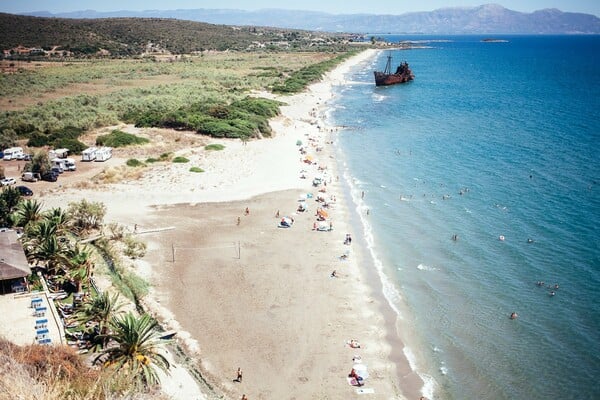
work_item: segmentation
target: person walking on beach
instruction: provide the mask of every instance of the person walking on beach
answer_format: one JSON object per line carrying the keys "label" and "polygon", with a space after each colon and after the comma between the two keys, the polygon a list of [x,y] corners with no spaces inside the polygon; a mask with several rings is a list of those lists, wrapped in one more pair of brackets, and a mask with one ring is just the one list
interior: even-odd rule
{"label": "person walking on beach", "polygon": [[247,206],[245,210],[245,215],[249,215],[250,213],[249,209]]}
{"label": "person walking on beach", "polygon": [[243,394],[241,398],[241,400],[248,400],[247,396],[244,394]]}
{"label": "person walking on beach", "polygon": [[236,382],[240,382],[241,384],[242,380],[242,371],[240,367],[238,367],[237,372],[236,371],[237,376],[235,380]]}
{"label": "person walking on beach", "polygon": [[241,219],[238,215],[237,220],[237,225],[239,226],[241,222]]}

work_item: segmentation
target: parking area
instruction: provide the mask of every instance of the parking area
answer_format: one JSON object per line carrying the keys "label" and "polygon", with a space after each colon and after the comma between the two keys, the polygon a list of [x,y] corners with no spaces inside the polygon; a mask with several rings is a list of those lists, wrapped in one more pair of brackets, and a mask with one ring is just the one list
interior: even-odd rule
{"label": "parking area", "polygon": [[0,166],[4,169],[4,173],[7,178],[14,178],[16,186],[25,186],[33,191],[33,197],[41,195],[45,192],[52,189],[85,181],[90,179],[100,172],[105,168],[109,166],[117,165],[123,160],[113,158],[104,162],[82,162],[76,155],[76,171],[66,171],[60,174],[56,182],[39,181],[33,182],[23,181],[21,178],[26,161],[20,160],[7,160],[0,159]]}

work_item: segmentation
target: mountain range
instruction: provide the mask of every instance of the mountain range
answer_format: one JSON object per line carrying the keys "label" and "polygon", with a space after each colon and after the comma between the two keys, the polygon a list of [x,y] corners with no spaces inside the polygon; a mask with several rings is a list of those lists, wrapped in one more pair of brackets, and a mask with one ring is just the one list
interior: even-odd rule
{"label": "mountain range", "polygon": [[398,15],[363,14],[333,14],[320,12],[296,10],[268,9],[253,11],[230,9],[188,9],[100,12],[89,10],[61,13],[53,13],[42,11],[21,14],[32,16],[68,18],[114,18],[118,17],[169,18],[205,22],[215,24],[261,26],[318,31],[364,33],[411,33],[434,34],[600,34],[600,19],[594,15],[581,13],[563,12],[557,9],[545,9],[527,13],[510,10],[496,4],[488,4],[475,7],[443,8],[428,12],[415,12]]}

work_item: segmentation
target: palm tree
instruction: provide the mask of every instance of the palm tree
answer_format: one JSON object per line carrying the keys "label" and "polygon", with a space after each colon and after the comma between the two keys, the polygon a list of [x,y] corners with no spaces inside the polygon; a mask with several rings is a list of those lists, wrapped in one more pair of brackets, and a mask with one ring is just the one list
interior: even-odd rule
{"label": "palm tree", "polygon": [[70,229],[72,225],[72,219],[68,213],[64,210],[59,207],[58,208],[54,208],[48,211],[44,215],[44,220],[49,221],[53,225],[54,225],[58,234],[63,235],[71,233]]}
{"label": "palm tree", "polygon": [[42,203],[36,200],[28,199],[27,200],[20,202],[17,206],[16,214],[17,218],[17,225],[25,228],[28,224],[33,223],[40,221],[43,215],[42,210]]}
{"label": "palm tree", "polygon": [[[119,313],[124,304],[118,301],[119,295],[115,294],[111,296],[108,292],[103,292],[84,301],[80,310],[75,314],[75,319],[81,323],[84,323],[97,328],[96,332],[100,335],[105,335],[108,333],[109,323],[114,316]],[[102,348],[108,343],[108,339],[100,337],[100,341],[94,340],[93,347],[97,349]]]}
{"label": "palm tree", "polygon": [[104,366],[114,368],[116,373],[122,371],[147,386],[160,383],[156,368],[167,372],[170,366],[168,361],[159,351],[162,345],[169,342],[159,338],[159,334],[157,330],[158,323],[147,314],[137,317],[131,312],[121,317],[113,317],[110,325],[113,332],[104,336],[116,345],[104,349],[102,353],[93,361],[97,362],[101,359],[105,359]]}
{"label": "palm tree", "polygon": [[86,322],[97,322],[100,326],[100,334],[106,334],[111,317],[115,316],[123,308],[123,303],[119,302],[119,294],[115,292],[112,296],[109,292],[103,292],[86,300],[78,313],[78,318]]}
{"label": "palm tree", "polygon": [[82,292],[82,283],[87,282],[88,294],[90,291],[90,281],[93,265],[91,258],[91,252],[88,246],[76,244],[73,249],[68,252],[69,260],[69,265],[67,274],[75,283],[77,287],[77,293]]}
{"label": "palm tree", "polygon": [[43,225],[40,229],[43,235],[34,237],[26,241],[26,250],[28,259],[33,261],[37,264],[41,262],[45,265],[47,271],[51,274],[55,274],[64,269],[68,263],[68,247],[66,243],[52,233],[53,229],[49,227],[43,221],[38,225]]}

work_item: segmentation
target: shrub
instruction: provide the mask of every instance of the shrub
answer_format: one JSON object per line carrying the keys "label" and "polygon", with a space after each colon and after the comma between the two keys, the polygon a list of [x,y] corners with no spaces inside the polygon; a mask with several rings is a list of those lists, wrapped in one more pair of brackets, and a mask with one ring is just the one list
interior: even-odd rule
{"label": "shrub", "polygon": [[191,167],[189,171],[192,172],[197,173],[201,173],[205,171],[202,168],[198,167]]}
{"label": "shrub", "polygon": [[124,253],[127,256],[133,259],[138,258],[143,258],[146,252],[146,243],[136,240],[132,235],[128,235],[123,238],[123,242],[125,246]]}
{"label": "shrub", "polygon": [[184,157],[180,156],[176,157],[171,161],[174,163],[186,163],[190,161],[190,160]]}
{"label": "shrub", "polygon": [[205,146],[205,150],[210,151],[219,151],[224,149],[225,147],[224,145],[220,144],[210,144]]}
{"label": "shrub", "polygon": [[150,143],[148,139],[144,138],[131,134],[118,130],[113,130],[110,134],[98,136],[96,140],[96,145],[100,146],[119,147],[123,147],[131,145]]}
{"label": "shrub", "polygon": [[61,138],[55,140],[52,144],[54,148],[67,148],[71,154],[79,154],[88,147],[77,139],[65,138]]}
{"label": "shrub", "polygon": [[146,165],[142,162],[136,159],[128,159],[126,163],[127,166],[134,167],[141,167]]}

